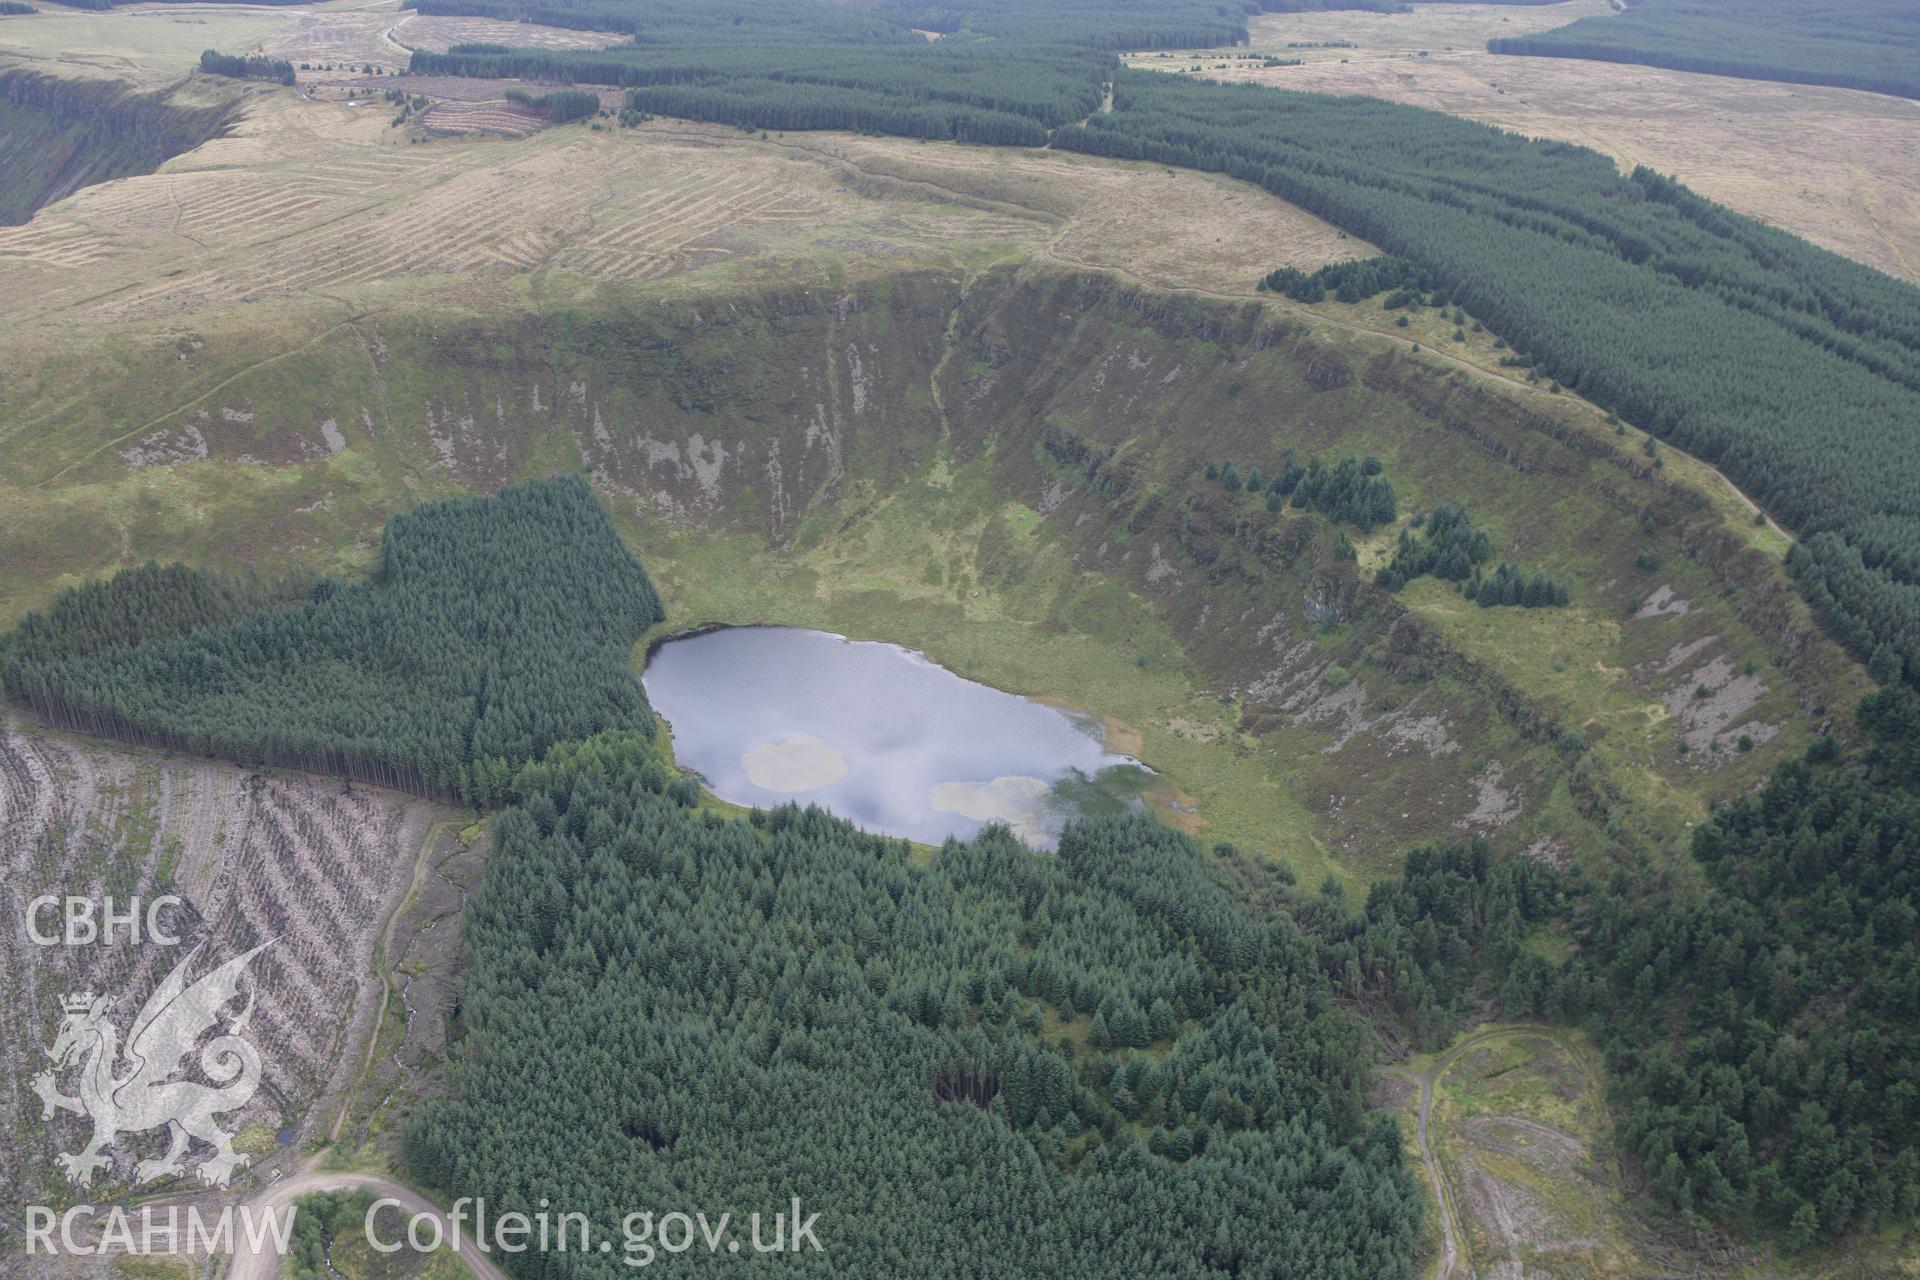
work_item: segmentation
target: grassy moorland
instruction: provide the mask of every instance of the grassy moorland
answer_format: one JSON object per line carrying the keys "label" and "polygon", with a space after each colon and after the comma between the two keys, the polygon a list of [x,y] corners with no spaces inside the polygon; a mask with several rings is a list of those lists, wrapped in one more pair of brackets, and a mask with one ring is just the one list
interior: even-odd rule
{"label": "grassy moorland", "polygon": [[1919,110],[1903,99],[1859,91],[1720,76],[1569,58],[1504,57],[1486,52],[1489,38],[1523,35],[1609,10],[1603,0],[1571,0],[1548,6],[1420,5],[1399,14],[1338,10],[1261,15],[1249,20],[1250,41],[1242,48],[1128,54],[1129,67],[1233,83],[1382,98],[1488,123],[1523,135],[1572,142],[1602,152],[1624,171],[1646,164],[1720,204],[1908,281],[1920,280]]}
{"label": "grassy moorland", "polygon": [[[590,473],[661,588],[671,628],[715,620],[792,622],[910,644],[989,684],[1064,699],[1115,721],[1176,787],[1162,809],[1198,833],[1292,865],[1302,878],[1376,879],[1412,840],[1465,827],[1557,857],[1601,856],[1619,840],[1670,856],[1687,823],[1800,747],[1862,686],[1832,647],[1800,641],[1808,622],[1781,577],[1777,541],[1714,475],[1674,452],[1650,468],[1640,442],[1570,395],[1502,381],[1490,333],[1453,332],[1432,308],[1403,330],[1374,305],[1255,303],[1166,294],[1040,259],[1027,269],[896,275],[834,292],[722,289],[698,272],[652,295],[669,306],[643,320],[617,291],[483,321],[373,306],[347,323],[284,308],[194,327],[193,336],[126,352],[117,379],[93,358],[37,366],[45,429],[22,436],[3,492],[17,514],[8,588],[15,609],[44,605],[58,585],[157,556],[218,566],[285,565],[355,577],[375,564],[377,522],[419,501],[560,469]],[[1509,557],[1573,584],[1565,611],[1486,610],[1427,578],[1387,594],[1369,583],[1413,512],[1464,500]],[[1287,457],[1379,456],[1400,497],[1396,524],[1352,535],[1357,559],[1340,561],[1334,522],[1229,493],[1204,473],[1224,460],[1276,474]],[[1126,479],[1088,481],[1088,461],[1110,450]]]}
{"label": "grassy moorland", "polygon": [[[1716,967],[1751,976],[1776,960],[1761,919],[1803,931],[1815,899],[1837,927],[1795,936],[1812,959],[1779,979],[1707,986],[1833,1061],[1841,1035],[1912,1024],[1874,1002],[1903,958],[1881,877],[1743,880],[1737,840],[1769,772],[1815,752],[1822,786],[1857,797],[1861,669],[1812,626],[1780,563],[1784,539],[1708,466],[1596,406],[1468,289],[1307,303],[1253,290],[1267,269],[1308,269],[1374,252],[1347,233],[1226,174],[1132,160],[936,142],[748,133],[670,119],[546,128],[528,139],[444,138],[412,115],[354,106],[398,81],[310,74],[296,93],[254,89],[236,131],[155,173],[89,188],[0,237],[0,271],[25,302],[3,364],[0,611],[44,606],[62,588],[152,558],[367,575],[379,561],[378,529],[395,511],[559,471],[588,477],[661,588],[668,627],[763,619],[808,624],[922,647],[962,673],[1100,714],[1171,781],[1160,811],[1196,835],[1239,908],[1284,911],[1334,945],[1316,981],[1365,1006],[1389,1041],[1443,1039],[1455,1018],[1504,1011],[1629,1030],[1599,1044],[1646,1106],[1539,1123],[1582,1126],[1650,1170],[1667,1205],[1798,1246],[1859,1229],[1915,1184],[1896,1159],[1899,1110],[1813,1094],[1788,1059],[1728,1051],[1702,993]],[[1378,585],[1403,532],[1442,503],[1465,503],[1496,561],[1547,575],[1567,591],[1559,606],[1482,608],[1448,579]],[[1244,482],[1349,459],[1392,483],[1390,517],[1271,500]],[[1734,1069],[1742,1087],[1828,1108],[1835,1142],[1783,1130],[1778,1107],[1742,1113],[1726,1094],[1689,1088]],[[1408,849],[1461,834],[1481,836],[1491,860],[1406,887]],[[1162,89],[1128,78],[1085,132],[1139,142],[1165,123],[1123,116]],[[1094,1039],[1080,1007],[1040,1014],[1038,1035],[1084,1048]],[[1390,990],[1374,981],[1418,917],[1417,971],[1397,967]],[[387,37],[375,14],[342,19],[353,48]],[[1838,853],[1876,867],[1859,830],[1830,834]],[[1889,929],[1869,972],[1842,943]],[[1618,1239],[1610,1191],[1580,1228]],[[1883,315],[1864,325],[1867,355],[1889,355]],[[1712,825],[1715,857],[1695,860],[1689,829]],[[1527,148],[1600,182],[1582,155]],[[1748,248],[1777,243],[1736,223],[1728,235]],[[502,95],[507,80],[462,78],[479,95]],[[1548,1100],[1493,1098],[1491,1116]],[[1766,833],[1770,853],[1792,849],[1791,830]]]}
{"label": "grassy moorland", "polygon": [[1920,76],[1914,69],[1920,54],[1920,22],[1911,7],[1892,0],[1850,0],[1846,3],[1785,3],[1780,0],[1644,0],[1617,15],[1582,18],[1569,25],[1531,35],[1494,38],[1488,48],[1497,54],[1561,57],[1643,64],[1680,70],[1754,79],[1835,86],[1905,97],[1920,93]]}
{"label": "grassy moorland", "polygon": [[[1771,512],[1807,536],[1793,569],[1825,626],[1882,678],[1920,680],[1920,534],[1914,492],[1893,459],[1905,454],[1920,387],[1914,289],[1722,209],[1652,169],[1621,175],[1607,156],[1375,100],[1264,92],[1124,69],[1110,51],[1188,46],[1205,16],[1183,9],[1152,26],[1129,4],[1042,6],[1016,14],[989,2],[948,15],[933,43],[911,37],[921,12],[909,4],[890,27],[885,7],[854,22],[838,9],[768,11],[765,33],[688,8],[633,19],[616,4],[557,5],[549,17],[572,25],[644,31],[635,45],[588,52],[500,48],[415,55],[415,71],[479,77],[536,76],[628,88],[628,111],[692,117],[757,130],[837,129],[1064,149],[1229,174],[1257,184],[1425,269],[1441,298],[1464,303],[1505,336],[1531,367],[1725,470]],[[1898,46],[1904,26],[1877,9],[1859,28]],[[1239,44],[1250,34],[1236,13],[1221,11],[1213,43]],[[440,8],[491,15],[491,0],[442,0]]]}

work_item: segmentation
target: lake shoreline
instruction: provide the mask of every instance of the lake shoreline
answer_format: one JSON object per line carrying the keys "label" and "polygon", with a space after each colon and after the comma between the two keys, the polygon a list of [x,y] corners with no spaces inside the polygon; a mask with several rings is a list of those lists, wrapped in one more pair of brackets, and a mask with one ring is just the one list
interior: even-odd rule
{"label": "lake shoreline", "polygon": [[1140,740],[1130,727],[1051,697],[1012,692],[963,675],[918,649],[885,640],[860,640],[822,629],[753,623],[704,622],[648,639],[642,678],[679,763],[701,775],[714,796],[744,808],[815,802],[877,833],[933,844],[952,835],[969,839],[985,822],[1005,822],[1035,848],[1051,848],[1067,821],[1121,805],[1145,810],[1148,785],[1123,779],[1124,772],[1160,784],[1160,776],[1125,748]]}

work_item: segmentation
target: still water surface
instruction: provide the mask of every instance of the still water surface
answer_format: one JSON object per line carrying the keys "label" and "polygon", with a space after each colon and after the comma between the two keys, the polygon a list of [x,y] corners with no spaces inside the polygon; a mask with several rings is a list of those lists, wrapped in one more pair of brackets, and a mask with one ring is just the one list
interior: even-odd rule
{"label": "still water surface", "polygon": [[702,775],[713,794],[734,803],[764,807],[793,802],[817,804],[871,831],[937,844],[948,835],[970,836],[990,821],[1002,821],[1035,846],[1052,848],[1065,821],[1075,814],[1135,806],[1154,775],[1129,757],[1107,751],[1098,722],[961,678],[915,651],[803,629],[750,627],[720,630],[669,641],[656,650],[643,676],[648,697],[670,725],[677,763]]}

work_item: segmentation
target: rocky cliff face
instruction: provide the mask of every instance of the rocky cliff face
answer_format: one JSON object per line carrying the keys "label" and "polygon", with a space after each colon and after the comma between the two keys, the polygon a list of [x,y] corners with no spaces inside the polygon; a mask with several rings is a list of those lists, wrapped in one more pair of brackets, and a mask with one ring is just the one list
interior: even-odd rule
{"label": "rocky cliff face", "polygon": [[[1027,267],[977,273],[906,272],[856,286],[608,296],[577,305],[476,315],[394,310],[342,322],[269,361],[240,329],[176,336],[127,367],[141,407],[94,423],[51,413],[31,476],[129,488],[124,559],[175,556],[181,528],[209,530],[195,557],[240,565],[295,558],[325,569],[328,551],[365,541],[384,515],[425,498],[554,470],[585,470],[628,527],[720,532],[776,556],[834,545],[884,510],[897,532],[924,516],[959,565],[926,566],[946,608],[963,609],[984,589],[1008,615],[1061,631],[1109,625],[1077,602],[1092,582],[1149,606],[1174,632],[1193,677],[1232,705],[1243,744],[1286,743],[1289,782],[1342,847],[1394,851],[1441,828],[1478,830],[1520,847],[1576,812],[1623,840],[1650,787],[1676,832],[1701,788],[1730,787],[1765,760],[1731,744],[1803,737],[1849,701],[1849,664],[1812,630],[1774,561],[1743,543],[1717,510],[1566,399],[1513,394],[1433,357],[1293,313],[1142,289],[1100,274]],[[1372,585],[1394,534],[1382,530],[1348,559],[1333,523],[1227,490],[1204,473],[1227,460],[1274,475],[1287,459],[1381,458],[1405,513],[1463,501],[1496,539],[1495,557],[1549,570],[1574,584],[1571,611],[1478,610],[1429,580],[1394,594]],[[100,538],[29,538],[22,552],[75,574],[99,572]],[[183,492],[219,508],[168,521],[165,500]],[[898,510],[901,492],[937,494],[924,514]]]}
{"label": "rocky cliff face", "polygon": [[[400,439],[460,487],[489,487],[573,452],[624,516],[799,549],[834,537],[931,472],[963,472],[993,496],[980,515],[978,545],[968,555],[980,583],[1014,599],[1031,573],[1036,537],[1100,580],[1155,603],[1198,670],[1240,709],[1241,728],[1254,739],[1279,734],[1314,758],[1300,781],[1341,840],[1389,848],[1433,833],[1434,815],[1491,834],[1523,823],[1562,788],[1583,813],[1601,823],[1628,805],[1607,770],[1585,767],[1571,741],[1602,738],[1613,730],[1586,710],[1517,679],[1336,551],[1337,528],[1300,512],[1277,515],[1204,477],[1209,462],[1274,472],[1287,456],[1380,455],[1408,510],[1466,501],[1498,534],[1497,554],[1575,578],[1583,610],[1610,646],[1580,660],[1644,673],[1619,689],[1648,707],[1680,679],[1660,665],[1673,645],[1698,643],[1733,660],[1760,647],[1779,654],[1786,676],[1762,682],[1736,717],[1761,741],[1794,713],[1794,685],[1821,686],[1843,668],[1830,645],[1811,645],[1776,567],[1722,531],[1699,493],[1673,484],[1565,412],[1487,387],[1483,379],[1334,328],[1249,305],[1212,302],[1139,289],[1100,274],[1012,271],[897,275],[879,284],[657,302],[605,311],[377,330]],[[1696,606],[1711,616],[1635,611],[1653,586],[1635,557],[1684,562]],[[1677,779],[1732,759],[1701,750],[1658,767]],[[1060,604],[1025,592],[1036,622],[1077,626]],[[982,513],[1014,503],[1028,524]]]}
{"label": "rocky cliff face", "polygon": [[181,105],[165,93],[135,94],[117,81],[74,81],[14,70],[0,76],[0,226],[26,223],[38,209],[88,185],[153,171],[167,160],[219,135],[233,119],[229,107]]}

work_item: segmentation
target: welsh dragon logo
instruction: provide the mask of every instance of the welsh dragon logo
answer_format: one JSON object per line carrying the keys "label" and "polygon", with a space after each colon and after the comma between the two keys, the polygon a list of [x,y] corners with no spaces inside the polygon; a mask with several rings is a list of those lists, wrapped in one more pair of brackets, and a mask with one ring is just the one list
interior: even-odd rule
{"label": "welsh dragon logo", "polygon": [[[250,1158],[233,1150],[232,1137],[213,1118],[244,1106],[257,1091],[262,1064],[256,1050],[241,1037],[254,1006],[251,992],[237,1015],[225,1011],[239,995],[239,978],[247,966],[271,941],[234,958],[188,986],[186,976],[202,948],[195,946],[150,996],[131,1026],[124,1049],[110,1015],[114,1002],[88,992],[63,997],[64,1023],[48,1054],[55,1067],[34,1077],[34,1088],[43,1102],[42,1119],[52,1118],[57,1108],[83,1116],[93,1123],[92,1139],[78,1152],[56,1157],[71,1184],[91,1186],[95,1172],[110,1162],[101,1152],[124,1135],[167,1127],[171,1143],[164,1157],[140,1161],[133,1172],[137,1184],[180,1173],[190,1140],[197,1139],[215,1149],[196,1170],[202,1183],[222,1188]],[[227,1027],[199,1050],[198,1065],[214,1085],[174,1079],[203,1035],[225,1022]],[[71,1097],[59,1093],[55,1073],[79,1068],[78,1094]]]}

